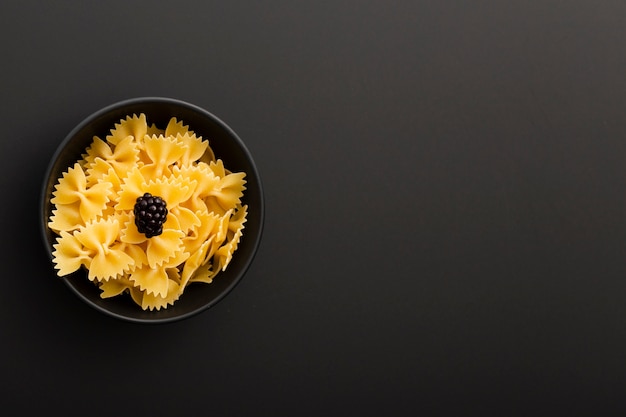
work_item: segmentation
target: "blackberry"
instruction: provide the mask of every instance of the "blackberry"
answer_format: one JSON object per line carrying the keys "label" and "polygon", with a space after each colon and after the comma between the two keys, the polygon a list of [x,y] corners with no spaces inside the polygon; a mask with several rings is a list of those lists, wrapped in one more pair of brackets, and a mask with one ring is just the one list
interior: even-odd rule
{"label": "blackberry", "polygon": [[144,234],[148,238],[160,235],[163,230],[163,224],[166,220],[168,212],[165,201],[160,196],[153,196],[149,193],[145,193],[144,195],[137,198],[134,208],[135,223],[139,232]]}

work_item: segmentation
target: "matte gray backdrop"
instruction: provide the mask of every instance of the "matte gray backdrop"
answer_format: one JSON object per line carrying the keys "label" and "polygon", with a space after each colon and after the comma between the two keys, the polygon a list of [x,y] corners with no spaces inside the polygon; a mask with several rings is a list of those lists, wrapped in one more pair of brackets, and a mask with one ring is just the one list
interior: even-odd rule
{"label": "matte gray backdrop", "polygon": [[[1,149],[2,283],[0,293],[1,375],[0,404],[24,415],[105,416],[145,415],[232,416],[529,416],[624,415],[626,411],[626,225],[626,2],[590,0],[310,1],[174,1],[42,2],[6,0],[0,5]],[[39,193],[48,160],[67,133],[87,115],[116,101],[139,96],[164,96],[189,101],[218,115],[239,134],[255,157],[265,187],[267,211],[264,236],[256,259],[238,287],[215,307],[187,321],[160,326],[143,326],[117,321],[88,308],[57,279],[41,242],[37,213]]]}

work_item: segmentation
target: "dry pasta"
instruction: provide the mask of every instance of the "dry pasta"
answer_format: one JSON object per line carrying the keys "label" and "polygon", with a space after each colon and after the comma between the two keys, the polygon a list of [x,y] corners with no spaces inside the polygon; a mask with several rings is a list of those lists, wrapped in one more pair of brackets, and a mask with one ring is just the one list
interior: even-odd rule
{"label": "dry pasta", "polygon": [[[173,117],[163,129],[148,124],[146,115],[142,113],[121,119],[104,139],[95,136],[79,161],[65,171],[56,183],[51,202],[54,206],[47,226],[58,235],[53,249],[53,262],[59,276],[65,276],[85,267],[89,280],[99,287],[102,299],[127,295],[144,310],[159,310],[174,304],[191,283],[211,283],[217,274],[227,268],[242,236],[248,208],[241,200],[246,187],[245,173],[227,171],[222,160],[216,159],[208,141],[199,136],[181,121]],[[139,230],[137,219],[136,207],[145,194],[161,198],[167,214],[160,224],[159,233],[153,236]]]}

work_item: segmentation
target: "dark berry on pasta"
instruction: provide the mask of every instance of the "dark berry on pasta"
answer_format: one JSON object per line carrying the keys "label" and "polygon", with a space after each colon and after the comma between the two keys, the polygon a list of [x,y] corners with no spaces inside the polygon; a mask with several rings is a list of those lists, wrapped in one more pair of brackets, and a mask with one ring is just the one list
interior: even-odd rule
{"label": "dark berry on pasta", "polygon": [[137,198],[134,208],[135,223],[139,232],[144,234],[148,238],[160,235],[163,230],[163,224],[166,220],[168,211],[166,206],[166,202],[159,196],[153,196],[149,193],[144,193],[144,195]]}

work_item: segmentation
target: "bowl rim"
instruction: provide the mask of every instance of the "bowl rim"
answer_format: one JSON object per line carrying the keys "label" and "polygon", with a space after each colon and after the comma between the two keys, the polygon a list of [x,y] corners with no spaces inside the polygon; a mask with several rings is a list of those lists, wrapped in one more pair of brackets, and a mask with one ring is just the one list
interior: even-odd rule
{"label": "bowl rim", "polygon": [[190,311],[174,316],[158,318],[144,318],[132,317],[117,313],[95,303],[76,288],[66,276],[60,277],[67,287],[85,303],[99,312],[108,316],[124,321],[139,324],[162,324],[180,321],[197,315],[215,305],[226,297],[241,281],[255,258],[262,239],[265,220],[265,199],[262,181],[258,171],[258,167],[246,145],[236,132],[221,119],[211,112],[199,106],[180,99],[162,96],[145,96],[119,100],[101,108],[87,115],[63,138],[50,158],[43,179],[43,185],[40,191],[39,212],[40,232],[50,261],[53,260],[53,250],[47,237],[46,206],[49,193],[48,183],[56,162],[60,157],[68,144],[78,133],[92,122],[102,116],[126,106],[147,103],[158,103],[184,107],[201,114],[210,119],[229,135],[236,142],[238,147],[250,163],[250,168],[255,179],[259,194],[259,206],[254,210],[258,211],[259,219],[258,231],[254,237],[249,256],[232,282],[213,299]]}

